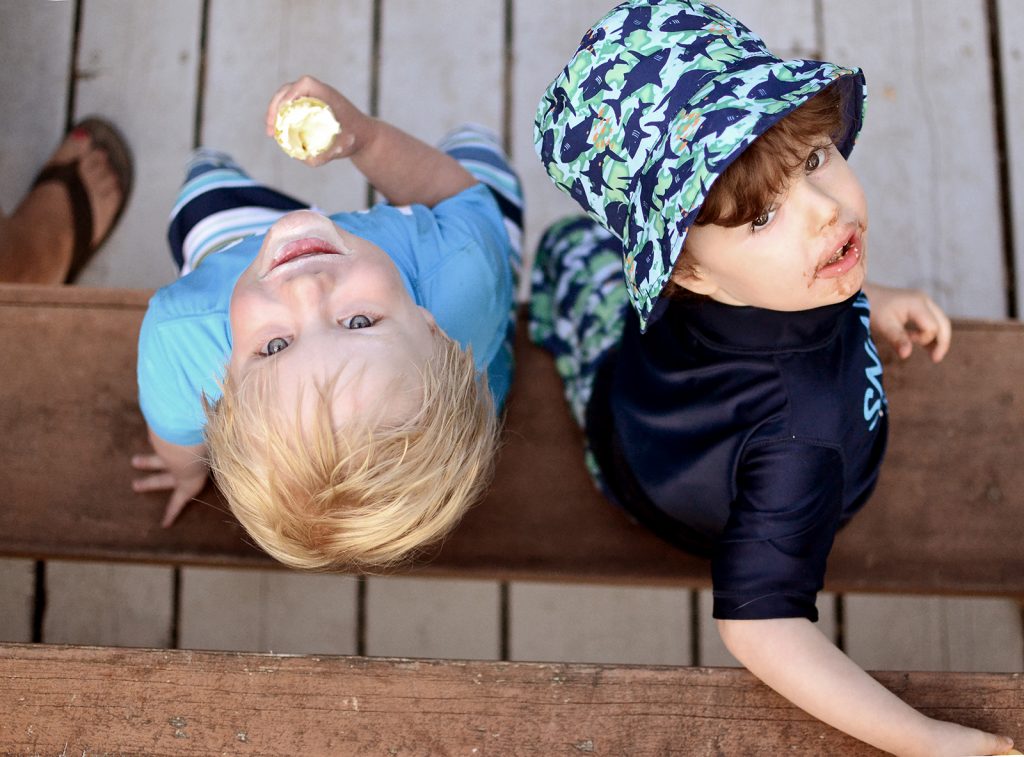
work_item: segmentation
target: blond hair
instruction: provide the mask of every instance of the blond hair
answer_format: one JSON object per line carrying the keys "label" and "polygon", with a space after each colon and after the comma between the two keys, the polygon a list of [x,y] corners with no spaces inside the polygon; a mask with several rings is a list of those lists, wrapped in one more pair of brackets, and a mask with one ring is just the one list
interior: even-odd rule
{"label": "blond hair", "polygon": [[432,355],[424,366],[422,403],[411,419],[395,427],[376,427],[364,421],[333,428],[331,409],[335,380],[316,387],[318,395],[314,419],[303,427],[300,405],[291,413],[272,402],[274,380],[270,372],[251,372],[237,385],[227,376],[220,401],[207,407],[206,437],[215,478],[234,515],[263,549],[289,567],[310,570],[375,570],[403,562],[450,531],[490,481],[497,447],[498,425],[490,392],[475,370],[472,355],[439,330]]}

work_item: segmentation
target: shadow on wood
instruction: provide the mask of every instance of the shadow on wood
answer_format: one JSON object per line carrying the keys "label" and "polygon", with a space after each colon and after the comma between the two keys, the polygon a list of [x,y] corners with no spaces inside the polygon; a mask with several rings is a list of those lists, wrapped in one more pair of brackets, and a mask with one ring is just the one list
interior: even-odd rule
{"label": "shadow on wood", "polygon": [[[3,429],[0,498],[5,515],[0,552],[8,555],[150,561],[184,564],[269,565],[271,560],[247,544],[243,533],[212,488],[168,531],[158,527],[165,497],[131,493],[129,455],[145,449],[145,427],[137,408],[135,374],[136,338],[148,291],[0,286],[0,334],[6,344],[21,346],[0,367],[0,425]],[[954,349],[943,364],[934,366],[921,353],[899,365],[888,360],[885,379],[892,420],[889,452],[878,491],[867,507],[839,537],[829,563],[828,586],[831,590],[1024,595],[1024,468],[1019,461],[1024,422],[1024,324],[962,321],[955,323]],[[492,489],[432,559],[413,569],[423,575],[708,585],[707,563],[679,552],[631,522],[593,490],[581,461],[581,436],[568,415],[553,364],[545,352],[530,345],[520,329],[517,372],[508,411],[505,443]]]}

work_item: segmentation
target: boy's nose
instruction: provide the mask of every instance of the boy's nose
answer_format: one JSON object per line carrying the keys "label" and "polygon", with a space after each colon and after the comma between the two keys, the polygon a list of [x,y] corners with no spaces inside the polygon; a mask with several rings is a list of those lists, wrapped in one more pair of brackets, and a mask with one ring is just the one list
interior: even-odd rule
{"label": "boy's nose", "polygon": [[811,184],[810,200],[811,204],[811,221],[815,228],[814,230],[819,232],[824,231],[838,222],[841,214],[841,203],[833,194],[820,187]]}
{"label": "boy's nose", "polygon": [[288,298],[296,305],[303,308],[320,308],[325,300],[325,296],[330,290],[332,283],[327,276],[319,272],[312,272],[298,275],[291,278],[282,285]]}

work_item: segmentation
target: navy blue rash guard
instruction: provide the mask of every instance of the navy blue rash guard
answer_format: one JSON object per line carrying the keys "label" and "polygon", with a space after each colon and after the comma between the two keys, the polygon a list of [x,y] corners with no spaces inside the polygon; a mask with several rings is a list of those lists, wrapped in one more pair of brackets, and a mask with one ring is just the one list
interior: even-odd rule
{"label": "navy blue rash guard", "polygon": [[678,300],[641,336],[636,315],[630,308],[621,345],[601,366],[587,410],[586,434],[610,495],[642,523],[681,548],[711,557],[715,616],[722,619],[817,618],[815,599],[823,584],[826,562],[836,533],[867,500],[876,482],[886,443],[887,423],[879,357],[868,331],[868,299],[860,293],[843,302],[806,311],[788,312],[725,305],[709,300]]}

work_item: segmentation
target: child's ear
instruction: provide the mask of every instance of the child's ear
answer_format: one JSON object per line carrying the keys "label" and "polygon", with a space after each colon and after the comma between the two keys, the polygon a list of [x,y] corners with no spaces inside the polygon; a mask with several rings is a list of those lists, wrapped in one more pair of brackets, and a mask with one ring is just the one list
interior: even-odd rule
{"label": "child's ear", "polygon": [[429,310],[422,306],[418,306],[422,316],[429,326],[432,332],[436,332],[438,328],[436,321],[433,315]]}
{"label": "child's ear", "polygon": [[705,274],[699,265],[684,261],[675,267],[670,277],[672,282],[678,286],[699,295],[709,296],[717,291],[717,287],[711,278]]}

